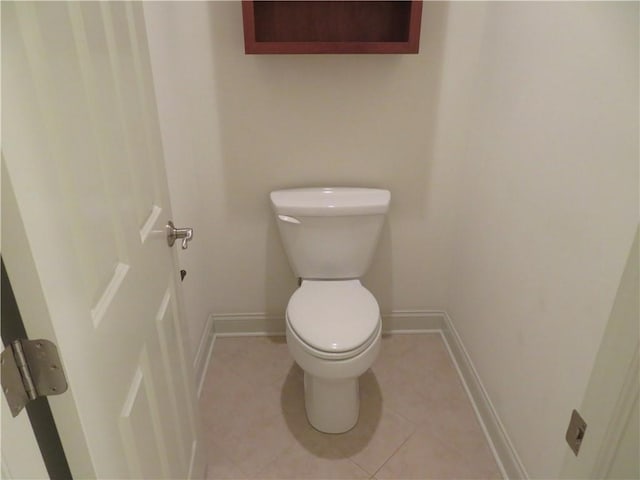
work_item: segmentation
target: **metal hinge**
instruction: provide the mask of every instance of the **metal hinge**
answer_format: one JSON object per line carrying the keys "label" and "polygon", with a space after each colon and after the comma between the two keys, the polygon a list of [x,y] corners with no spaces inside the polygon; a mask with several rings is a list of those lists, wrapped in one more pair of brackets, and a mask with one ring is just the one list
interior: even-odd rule
{"label": "metal hinge", "polygon": [[1,385],[13,416],[17,416],[27,403],[40,397],[64,393],[68,388],[67,383],[55,345],[50,341],[41,339],[37,340],[22,339],[11,342],[1,354]]}

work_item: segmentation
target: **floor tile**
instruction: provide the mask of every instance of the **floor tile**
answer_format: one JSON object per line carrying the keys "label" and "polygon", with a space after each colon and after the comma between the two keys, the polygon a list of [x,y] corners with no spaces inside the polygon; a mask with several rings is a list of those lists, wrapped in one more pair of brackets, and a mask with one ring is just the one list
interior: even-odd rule
{"label": "floor tile", "polygon": [[428,418],[422,422],[410,439],[400,448],[376,474],[377,479],[429,478],[454,479],[502,478],[481,427],[469,402],[455,402],[437,404]]}
{"label": "floor tile", "polygon": [[246,475],[226,454],[222,453],[222,449],[213,441],[209,441],[207,444],[207,480],[229,480],[234,479],[238,480],[246,478]]}
{"label": "floor tile", "polygon": [[226,363],[233,360],[234,356],[242,352],[248,346],[247,337],[217,337],[214,346],[214,354],[217,363]]}
{"label": "floor tile", "polygon": [[[374,424],[371,423],[366,411],[361,413],[361,418],[358,425],[344,436],[344,440],[337,442],[337,448],[346,455],[354,462],[370,474],[374,474],[385,462],[388,458],[394,454],[410,436],[415,429],[414,425],[390,410],[383,409],[378,422]],[[351,454],[351,442],[357,445],[362,444],[363,448]],[[367,408],[365,399],[363,408]]]}
{"label": "floor tile", "polygon": [[437,334],[383,335],[381,353],[371,369],[360,378],[361,407],[359,422],[351,431],[338,435],[325,434],[317,431],[307,422],[304,406],[304,373],[291,359],[284,337],[245,337],[217,339],[200,402],[209,455],[208,478],[274,478],[379,479],[426,478],[499,478],[499,472],[469,400],[441,336]]}
{"label": "floor tile", "polygon": [[246,344],[242,350],[235,353],[226,363],[229,370],[253,385],[270,385],[284,377],[294,362],[290,356],[284,337],[246,337]]}
{"label": "floor tile", "polygon": [[388,363],[404,356],[407,352],[415,347],[419,343],[423,342],[425,335],[411,335],[407,334],[403,335],[397,335],[383,334],[381,341],[381,349],[377,359],[378,362],[384,363]]}
{"label": "floor tile", "polygon": [[371,368],[372,381],[368,384],[362,384],[362,396],[368,396],[375,395],[381,392],[384,407],[389,409],[400,415],[409,421],[418,424],[426,419],[430,414],[427,404],[427,400],[416,387],[415,379],[408,376],[404,370],[398,368],[388,367],[380,364],[376,364]]}
{"label": "floor tile", "polygon": [[410,438],[383,466],[375,475],[378,480],[421,479],[497,479],[502,478],[484,438],[476,435],[462,436],[451,436],[432,429],[423,424]]}
{"label": "floor tile", "polygon": [[327,445],[321,455],[313,455],[301,445],[295,442],[290,447],[257,474],[261,478],[270,479],[367,479],[371,476],[348,459],[342,458],[335,452],[331,452],[333,446]]}
{"label": "floor tile", "polygon": [[[241,435],[257,422],[282,414],[284,410],[294,410],[296,396],[288,391],[282,391],[277,384],[271,385],[253,385],[228,370],[219,371],[214,383],[218,387],[204,390],[200,403],[201,413],[205,435],[215,439],[226,438]],[[297,409],[304,411],[303,393],[299,397]]]}
{"label": "floor tile", "polygon": [[222,449],[249,478],[259,478],[257,474],[277,457],[288,449],[295,441],[281,415],[277,415],[269,418],[258,419],[245,429],[237,431],[225,438]]}
{"label": "floor tile", "polygon": [[[407,338],[402,343],[400,354],[390,353],[376,361],[371,370],[379,389],[384,392],[384,405],[410,421],[419,424],[431,416],[434,405],[453,402],[469,402],[468,397],[441,337],[439,334],[425,334],[423,335],[400,335],[396,337]],[[364,394],[369,394],[368,387],[364,385]],[[390,342],[388,346],[392,349],[396,346]]]}
{"label": "floor tile", "polygon": [[384,409],[379,401],[375,402],[370,398],[362,398],[360,416],[357,424],[353,429],[345,433],[336,435],[323,433],[316,430],[308,423],[304,411],[286,413],[285,417],[297,443],[305,449],[310,455],[332,459],[350,459],[370,475],[374,474],[391,455],[399,448],[414,431],[416,426],[390,410]]}

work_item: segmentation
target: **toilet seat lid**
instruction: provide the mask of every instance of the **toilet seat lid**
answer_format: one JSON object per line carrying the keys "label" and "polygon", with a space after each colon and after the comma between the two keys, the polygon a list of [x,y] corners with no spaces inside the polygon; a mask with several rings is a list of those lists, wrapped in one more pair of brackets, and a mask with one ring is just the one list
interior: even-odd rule
{"label": "toilet seat lid", "polygon": [[374,296],[357,279],[340,281],[304,281],[299,289],[292,295],[287,308],[287,314],[290,326],[302,340],[317,350],[332,353],[348,352],[357,349],[364,344],[375,334],[379,321],[379,306]]}

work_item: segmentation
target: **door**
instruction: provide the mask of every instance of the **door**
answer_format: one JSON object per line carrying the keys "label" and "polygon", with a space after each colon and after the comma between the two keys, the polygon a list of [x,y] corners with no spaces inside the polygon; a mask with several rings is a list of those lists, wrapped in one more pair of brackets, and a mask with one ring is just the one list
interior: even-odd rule
{"label": "door", "polygon": [[2,399],[1,424],[3,441],[1,451],[2,457],[0,479],[21,479],[28,478],[39,479],[47,478],[48,474],[30,425],[28,417],[24,414],[12,419],[6,400]]}
{"label": "door", "polygon": [[593,478],[598,479],[640,479],[640,443],[639,404],[640,388],[639,378],[640,368],[639,348],[640,328],[638,321],[640,317],[639,293],[640,289],[640,232],[636,229],[636,235],[627,260],[605,331],[579,411],[587,424],[580,450],[576,457],[567,447],[561,477],[571,479]]}
{"label": "door", "polygon": [[[2,435],[11,441],[2,442],[2,478],[69,478],[71,474],[55,423],[47,397],[40,397],[25,404],[26,415],[14,417],[7,401],[8,396],[4,396],[4,400],[0,405],[2,420]],[[2,358],[2,379],[3,387],[9,382],[4,377],[6,356],[13,350],[9,345],[16,341],[28,339],[4,263],[0,254],[1,316],[0,322],[2,343],[5,348]]]}
{"label": "door", "polygon": [[35,331],[49,331],[58,345],[70,391],[50,400],[72,471],[75,477],[124,478],[191,478],[204,476],[204,462],[193,375],[180,314],[181,306],[175,251],[167,246],[165,226],[171,216],[141,4],[135,2],[2,2],[2,139],[3,169],[15,197],[16,221],[3,226],[3,237],[17,236],[13,242],[3,243],[3,256],[29,336]]}

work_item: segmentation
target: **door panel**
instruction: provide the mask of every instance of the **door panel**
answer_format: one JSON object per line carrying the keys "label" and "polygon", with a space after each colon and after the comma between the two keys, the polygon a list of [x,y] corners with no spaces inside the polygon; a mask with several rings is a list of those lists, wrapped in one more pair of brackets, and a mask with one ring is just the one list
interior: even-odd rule
{"label": "door panel", "polygon": [[165,401],[164,410],[172,411],[175,422],[166,426],[169,430],[166,435],[172,439],[169,450],[171,454],[177,456],[171,463],[176,464],[189,465],[191,447],[187,440],[195,436],[191,422],[180,422],[176,420],[183,414],[180,406],[185,404],[188,399],[184,397],[184,386],[181,382],[180,374],[171,367],[180,363],[180,354],[178,349],[172,347],[171,339],[176,338],[173,322],[174,322],[172,295],[172,290],[170,286],[166,290],[164,297],[156,315],[156,326],[158,345],[161,352],[162,361],[154,364],[158,378],[159,397]]}
{"label": "door panel", "polygon": [[135,373],[123,406],[120,421],[120,428],[129,466],[129,470],[136,478],[168,478],[166,467],[162,468],[159,460],[163,453],[159,447],[157,434],[150,439],[148,433],[154,431],[154,423],[151,417],[151,407],[149,403],[149,393],[148,376],[141,369],[137,369]]}
{"label": "door panel", "polygon": [[638,435],[640,427],[637,422],[639,405],[640,339],[640,305],[638,297],[640,290],[640,230],[637,229],[634,239],[592,371],[579,411],[588,425],[577,457],[568,447],[560,477],[571,479],[594,478],[600,479],[619,478],[640,478],[640,465]]}
{"label": "door panel", "polygon": [[102,478],[184,478],[203,475],[202,445],[197,419],[194,377],[185,346],[175,251],[167,247],[165,225],[171,217],[141,5],[134,2],[3,2],[2,29],[3,153],[39,279],[68,380],[95,474]]}

